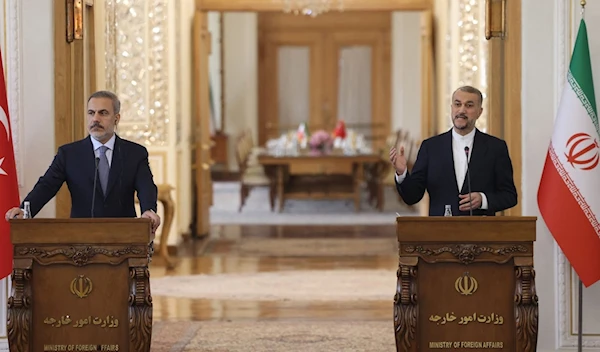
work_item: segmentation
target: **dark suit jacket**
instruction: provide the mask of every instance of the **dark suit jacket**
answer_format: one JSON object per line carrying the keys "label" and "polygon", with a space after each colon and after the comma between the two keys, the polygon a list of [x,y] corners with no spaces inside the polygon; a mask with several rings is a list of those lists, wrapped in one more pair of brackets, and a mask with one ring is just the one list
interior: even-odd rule
{"label": "dark suit jacket", "polygon": [[90,136],[86,138],[60,147],[51,165],[24,200],[30,202],[31,215],[35,216],[49,200],[53,198],[66,181],[71,196],[71,218],[78,218],[92,217],[92,202],[94,198],[93,217],[137,217],[134,205],[134,195],[137,190],[142,213],[147,210],[157,210],[157,190],[149,165],[147,149],[141,145],[116,137],[111,164],[107,188],[107,196],[103,194],[99,179],[96,180],[96,186],[94,190],[94,176],[96,169],[95,155]]}
{"label": "dark suit jacket", "polygon": [[[451,130],[423,141],[411,173],[407,173],[406,177],[401,184],[396,184],[399,194],[406,203],[410,205],[420,202],[426,189],[430,199],[429,216],[442,216],[446,205],[451,205],[453,216],[469,215],[469,211],[463,212],[459,211],[459,194],[468,194],[468,184],[466,176],[461,190],[459,191],[455,174],[452,144],[452,135]],[[469,164],[472,192],[481,192],[486,195],[488,203],[488,210],[480,209],[473,210],[473,215],[484,215],[493,216],[497,212],[513,207],[517,204],[517,193],[513,178],[513,169],[505,141],[476,130]]]}

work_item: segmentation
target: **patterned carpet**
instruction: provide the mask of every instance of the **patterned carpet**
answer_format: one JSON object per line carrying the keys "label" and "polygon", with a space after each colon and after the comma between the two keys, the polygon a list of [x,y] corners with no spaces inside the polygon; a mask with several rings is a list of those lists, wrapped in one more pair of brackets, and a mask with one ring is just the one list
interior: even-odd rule
{"label": "patterned carpet", "polygon": [[396,287],[397,279],[395,267],[386,270],[380,269],[293,270],[287,271],[248,273],[230,273],[222,274],[167,276],[151,280],[151,289],[153,297],[162,296],[201,299],[267,301],[392,301]]}
{"label": "patterned carpet", "polygon": [[363,190],[361,212],[355,212],[353,202],[344,200],[287,200],[283,212],[271,211],[268,196],[268,191],[266,187],[252,189],[242,212],[238,212],[240,201],[240,186],[238,182],[214,182],[214,203],[210,210],[211,223],[215,225],[228,224],[271,224],[275,225],[282,224],[346,224],[353,225],[362,224],[366,225],[377,224],[394,224],[397,213],[407,216],[419,215],[416,211],[408,209],[405,204],[399,202],[396,190],[392,187],[387,187],[384,193],[385,197],[383,212],[381,212],[368,203],[367,192]]}
{"label": "patterned carpet", "polygon": [[[241,256],[295,257],[340,256],[348,257],[357,256],[393,256],[397,255],[398,245],[394,228],[390,226],[389,234],[389,238],[243,238],[235,242],[231,248],[227,248],[228,252]],[[208,243],[205,254],[216,254],[218,251],[219,243],[218,239]]]}
{"label": "patterned carpet", "polygon": [[393,323],[389,321],[360,321],[355,323],[343,321],[295,322],[268,321],[250,322],[214,322],[156,322],[153,328],[152,352],[278,352],[391,352],[395,350]]}

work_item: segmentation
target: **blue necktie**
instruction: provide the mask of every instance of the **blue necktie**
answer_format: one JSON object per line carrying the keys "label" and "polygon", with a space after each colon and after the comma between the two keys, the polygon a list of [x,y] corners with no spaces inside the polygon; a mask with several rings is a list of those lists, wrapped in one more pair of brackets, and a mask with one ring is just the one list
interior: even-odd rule
{"label": "blue necktie", "polygon": [[98,173],[99,179],[104,195],[106,195],[106,191],[108,180],[110,167],[109,166],[107,157],[105,153],[108,147],[102,145],[99,149],[99,154]]}

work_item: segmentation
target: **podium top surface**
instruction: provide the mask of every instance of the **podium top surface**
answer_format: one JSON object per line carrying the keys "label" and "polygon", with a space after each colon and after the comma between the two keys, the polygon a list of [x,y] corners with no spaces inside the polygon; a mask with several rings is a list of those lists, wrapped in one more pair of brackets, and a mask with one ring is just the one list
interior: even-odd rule
{"label": "podium top surface", "polygon": [[413,217],[396,217],[398,241],[411,242],[505,242],[536,241],[536,225],[537,217],[533,216],[456,216],[449,217],[434,216],[417,216]]}
{"label": "podium top surface", "polygon": [[11,232],[11,240],[13,244],[20,244],[43,243],[50,244],[67,243],[106,244],[111,243],[115,244],[124,243],[149,243],[151,238],[151,231],[152,227],[150,219],[142,218],[71,218],[67,219],[40,218],[36,219],[14,219],[9,221]]}

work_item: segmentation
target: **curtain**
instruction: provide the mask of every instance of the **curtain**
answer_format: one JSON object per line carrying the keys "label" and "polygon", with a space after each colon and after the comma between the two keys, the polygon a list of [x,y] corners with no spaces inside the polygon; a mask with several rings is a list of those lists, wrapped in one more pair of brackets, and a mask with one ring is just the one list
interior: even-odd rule
{"label": "curtain", "polygon": [[310,48],[301,46],[280,46],[278,52],[278,79],[279,111],[279,125],[282,133],[292,129],[296,129],[300,123],[309,121],[310,101],[309,91],[310,87]]}
{"label": "curtain", "polygon": [[[371,135],[371,130],[370,126],[371,118],[371,86],[372,54],[370,46],[349,46],[341,49],[339,53],[339,60],[338,65],[339,69],[338,94],[338,120],[344,120],[348,128],[355,129],[357,133],[363,134],[367,136]],[[362,125],[361,127],[352,126],[358,123]]]}

